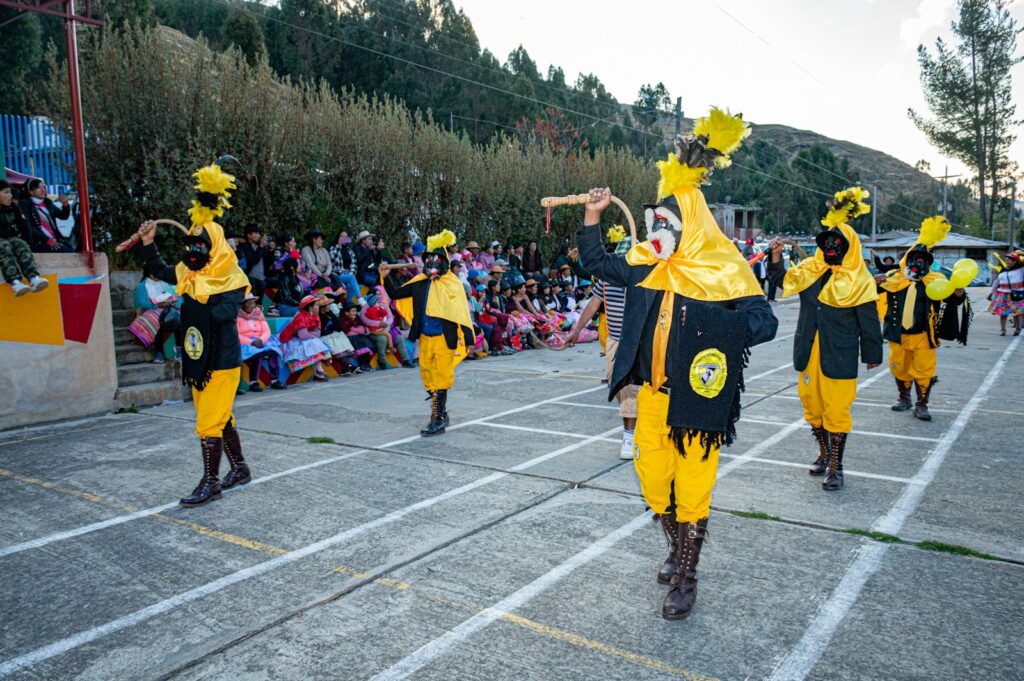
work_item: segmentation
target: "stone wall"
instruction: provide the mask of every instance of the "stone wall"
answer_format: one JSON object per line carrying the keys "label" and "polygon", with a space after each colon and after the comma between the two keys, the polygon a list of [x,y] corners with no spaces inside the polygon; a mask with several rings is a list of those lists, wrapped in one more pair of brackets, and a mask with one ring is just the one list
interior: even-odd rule
{"label": "stone wall", "polygon": [[14,298],[8,285],[0,285],[0,430],[15,427],[78,417],[111,411],[117,384],[107,258],[102,254],[95,254],[94,267],[89,267],[87,256],[82,254],[36,254],[38,270],[51,284],[45,291]]}

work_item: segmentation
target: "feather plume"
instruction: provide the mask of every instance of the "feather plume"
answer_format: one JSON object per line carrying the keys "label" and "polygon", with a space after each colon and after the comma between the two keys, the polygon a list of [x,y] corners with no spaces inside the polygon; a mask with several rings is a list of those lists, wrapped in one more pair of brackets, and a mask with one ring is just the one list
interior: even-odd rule
{"label": "feather plume", "polygon": [[426,245],[428,251],[434,251],[438,249],[446,249],[450,246],[456,243],[456,235],[451,231],[446,229],[439,233],[428,237]]}
{"label": "feather plume", "polygon": [[930,249],[945,239],[945,238],[951,227],[944,216],[934,216],[927,218],[922,222],[920,232],[917,241]]}
{"label": "feather plume", "polygon": [[658,161],[656,165],[660,172],[660,178],[658,190],[658,200],[671,195],[685,186],[699,186],[703,181],[708,169],[704,167],[691,167],[679,161],[674,153],[670,153],[665,161]]}
{"label": "feather plume", "polygon": [[[694,137],[707,137],[707,147],[719,151],[725,157],[729,155],[739,148],[743,140],[752,133],[749,125],[743,121],[742,114],[732,115],[727,111],[713,106],[708,116],[696,120],[693,131]],[[728,158],[720,158],[717,162],[720,168],[729,165]]]}
{"label": "feather plume", "polygon": [[613,244],[619,243],[626,235],[623,225],[619,224],[616,224],[608,230],[607,235],[609,242]]}
{"label": "feather plume", "polygon": [[230,190],[235,189],[234,176],[223,172],[218,164],[211,164],[196,171],[193,176],[196,180],[194,188],[200,191],[225,196],[230,196]]}
{"label": "feather plume", "polygon": [[872,207],[863,201],[870,197],[870,193],[858,186],[853,186],[835,193],[834,199],[828,202],[830,208],[825,218],[821,220],[821,225],[832,228],[848,222],[856,218],[869,213]]}

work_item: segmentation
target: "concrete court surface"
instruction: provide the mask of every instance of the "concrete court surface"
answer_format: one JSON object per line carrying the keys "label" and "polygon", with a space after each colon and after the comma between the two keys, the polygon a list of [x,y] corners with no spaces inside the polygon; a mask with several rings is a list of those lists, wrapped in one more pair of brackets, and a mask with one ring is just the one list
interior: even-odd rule
{"label": "concrete court surface", "polygon": [[[462,363],[450,402],[452,428],[442,438],[418,438],[428,410],[416,372],[402,369],[239,398],[235,408],[255,482],[199,509],[180,509],[175,502],[197,482],[200,463],[189,403],[0,434],[0,678],[29,679],[812,679],[1024,679],[1024,522],[1021,511],[1024,355],[1019,339],[1000,337],[976,290],[977,314],[968,347],[942,346],[931,424],[888,410],[896,389],[884,368],[862,373],[843,491],[826,494],[805,469],[816,453],[797,398],[790,353],[797,306],[780,303],[778,340],[754,349],[738,440],[721,458],[695,610],[687,621],[667,622],[658,615],[665,589],[653,579],[666,551],[662,534],[647,518],[631,463],[617,459],[621,422],[607,401],[597,345]],[[957,545],[990,558],[922,549],[922,540]],[[902,540],[892,544],[845,531],[883,531]]]}

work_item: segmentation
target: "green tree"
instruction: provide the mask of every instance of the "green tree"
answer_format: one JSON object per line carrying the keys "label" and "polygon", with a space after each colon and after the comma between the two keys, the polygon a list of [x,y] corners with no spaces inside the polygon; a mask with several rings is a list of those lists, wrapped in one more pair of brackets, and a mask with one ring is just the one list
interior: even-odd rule
{"label": "green tree", "polygon": [[950,47],[941,39],[936,41],[934,56],[922,44],[917,50],[925,101],[931,114],[930,119],[910,108],[907,112],[915,124],[940,151],[962,161],[975,173],[979,200],[979,216],[985,224],[992,225],[992,206],[1009,167],[1008,148],[1016,138],[1015,130],[1023,122],[1015,118],[1016,111],[1012,96],[1012,68],[1024,59],[1016,55],[1017,37],[1022,31],[1010,15],[1006,0],[958,0],[959,18],[951,24],[957,45]]}
{"label": "green tree", "polygon": [[[42,59],[43,51],[42,45],[43,33],[39,15],[28,14],[7,25],[0,28],[0,42],[3,46],[5,81],[4,86],[0,88],[0,112],[10,114],[30,114],[26,100],[30,89],[30,81],[37,71]],[[10,18],[15,12],[11,9],[0,9],[0,21]]]}
{"label": "green tree", "polygon": [[266,49],[262,29],[257,19],[249,12],[237,7],[232,7],[226,17],[222,29],[222,44],[226,47],[237,47],[245,57],[249,65],[254,65],[266,57]]}
{"label": "green tree", "polygon": [[663,83],[659,82],[654,87],[647,83],[639,89],[637,97],[632,107],[633,116],[638,125],[648,134],[643,135],[643,155],[647,158],[648,144],[648,136],[661,137],[657,134],[659,120],[661,116],[669,112],[672,104],[670,95]]}

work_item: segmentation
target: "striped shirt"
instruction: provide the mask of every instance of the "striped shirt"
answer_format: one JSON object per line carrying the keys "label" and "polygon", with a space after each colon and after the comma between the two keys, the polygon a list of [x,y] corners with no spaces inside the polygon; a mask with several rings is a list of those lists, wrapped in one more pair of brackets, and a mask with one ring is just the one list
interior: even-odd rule
{"label": "striped shirt", "polygon": [[625,294],[625,288],[608,284],[598,279],[596,287],[596,293],[604,302],[607,319],[609,337],[615,340],[620,340],[624,312]]}

